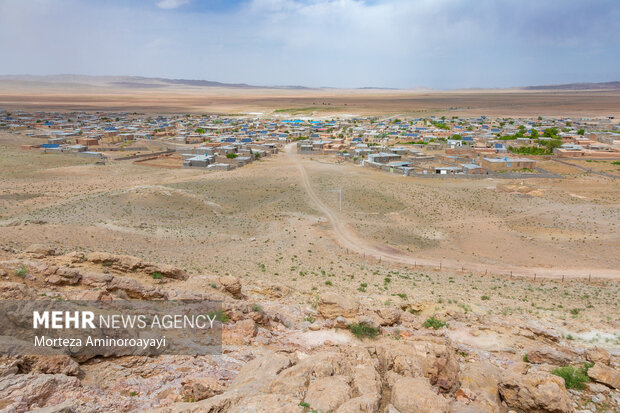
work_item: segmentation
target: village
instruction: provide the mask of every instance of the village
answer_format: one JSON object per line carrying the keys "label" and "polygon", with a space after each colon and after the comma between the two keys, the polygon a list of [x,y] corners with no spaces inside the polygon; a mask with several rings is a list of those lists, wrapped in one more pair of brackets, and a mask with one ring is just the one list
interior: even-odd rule
{"label": "village", "polygon": [[332,155],[340,162],[353,162],[359,165],[405,176],[479,176],[492,175],[505,178],[558,177],[543,167],[550,160],[563,163],[576,160],[594,162],[620,160],[620,125],[613,116],[577,119],[544,117],[530,118],[463,118],[457,117],[399,118],[355,117],[286,119],[276,116],[241,115],[237,116],[188,114],[151,116],[137,113],[75,112],[64,113],[0,111],[0,129],[42,140],[40,144],[24,144],[21,149],[75,155],[96,158],[98,163],[108,160],[128,160],[145,165],[169,168],[202,168],[212,170],[230,170],[276,153],[287,143],[295,142],[299,154],[311,156]]}

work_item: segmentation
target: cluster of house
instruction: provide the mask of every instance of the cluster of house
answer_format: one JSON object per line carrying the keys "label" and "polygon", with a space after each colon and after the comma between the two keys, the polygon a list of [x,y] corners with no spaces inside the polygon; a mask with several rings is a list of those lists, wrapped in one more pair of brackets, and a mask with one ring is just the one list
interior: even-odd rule
{"label": "cluster of house", "polygon": [[336,153],[347,159],[367,166],[405,175],[420,174],[483,174],[505,172],[535,172],[537,159],[541,154],[547,157],[581,157],[593,159],[620,159],[620,125],[612,118],[570,120],[549,118],[527,119],[490,119],[483,116],[476,118],[437,118],[395,119],[369,122],[361,126],[355,126],[338,135],[318,133],[306,140],[297,142],[298,153],[313,154]]}
{"label": "cluster of house", "polygon": [[179,148],[177,151],[181,153],[184,167],[192,167],[205,168],[219,170],[228,170],[245,165],[257,159],[265,157],[278,152],[277,146],[272,143],[248,143],[236,142],[223,145],[216,143],[212,143],[190,148]]}
{"label": "cluster of house", "polygon": [[388,169],[406,174],[419,173],[448,174],[453,173],[474,174],[492,172],[535,169],[536,163],[533,157],[544,154],[550,156],[612,159],[620,157],[620,125],[613,117],[591,119],[547,118],[488,118],[484,116],[469,118],[452,117],[406,118],[346,117],[327,119],[285,119],[274,116],[162,115],[158,116],[124,112],[65,112],[61,113],[0,111],[0,128],[43,140],[41,144],[24,146],[52,152],[73,153],[85,156],[104,157],[103,152],[119,150],[141,151],[150,142],[159,142],[171,152],[181,153],[185,167],[232,168],[273,152],[281,144],[295,140],[300,153],[334,153],[367,166]]}

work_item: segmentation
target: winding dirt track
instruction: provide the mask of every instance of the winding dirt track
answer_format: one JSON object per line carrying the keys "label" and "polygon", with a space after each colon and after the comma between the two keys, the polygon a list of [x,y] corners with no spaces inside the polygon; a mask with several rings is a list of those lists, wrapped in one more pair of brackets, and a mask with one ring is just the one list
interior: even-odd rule
{"label": "winding dirt track", "polygon": [[308,195],[318,208],[322,212],[327,216],[332,226],[336,240],[342,247],[359,254],[377,259],[414,266],[415,265],[438,267],[460,270],[463,268],[467,271],[482,273],[489,272],[493,274],[512,274],[516,276],[556,278],[568,277],[573,278],[588,278],[590,275],[595,278],[620,279],[620,270],[616,269],[563,268],[557,267],[548,268],[538,267],[501,266],[476,262],[458,262],[454,260],[445,260],[427,259],[410,255],[394,249],[373,245],[359,236],[342,221],[336,212],[323,203],[313,190],[310,179],[302,160],[296,153],[296,144],[292,143],[285,147],[286,156],[298,167],[304,187]]}

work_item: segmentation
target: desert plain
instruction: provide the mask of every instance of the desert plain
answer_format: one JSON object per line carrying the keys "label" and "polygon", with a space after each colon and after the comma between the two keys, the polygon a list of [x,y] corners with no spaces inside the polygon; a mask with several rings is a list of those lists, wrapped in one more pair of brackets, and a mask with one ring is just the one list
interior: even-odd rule
{"label": "desert plain", "polygon": [[[488,179],[425,178],[392,175],[343,161],[337,156],[299,154],[289,142],[276,154],[231,171],[207,171],[128,161],[97,163],[93,159],[21,150],[20,146],[37,142],[37,138],[0,131],[0,241],[1,298],[46,297],[96,299],[123,298],[143,299],[202,298],[224,301],[222,356],[99,357],[87,360],[4,357],[0,382],[0,407],[13,412],[47,408],[51,411],[102,411],[313,412],[509,412],[618,411],[620,407],[620,188],[618,178],[585,170],[619,174],[613,162],[564,164],[544,159],[539,164],[558,178]],[[210,113],[274,117],[401,116],[612,116],[620,113],[619,91],[369,91],[214,89],[206,92],[193,89],[132,88],[112,89],[95,85],[39,91],[33,85],[0,90],[0,108],[29,111],[130,111],[156,113]],[[175,268],[177,276],[154,277],[145,262]],[[568,365],[583,383],[575,386],[564,379]]]}

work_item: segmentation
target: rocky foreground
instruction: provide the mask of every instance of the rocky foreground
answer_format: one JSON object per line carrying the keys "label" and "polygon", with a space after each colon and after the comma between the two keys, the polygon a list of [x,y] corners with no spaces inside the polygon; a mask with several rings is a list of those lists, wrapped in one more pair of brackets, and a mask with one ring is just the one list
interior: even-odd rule
{"label": "rocky foreground", "polygon": [[10,258],[0,262],[0,299],[145,300],[190,299],[219,300],[223,301],[223,355],[92,358],[73,359],[68,356],[32,356],[0,358],[0,410],[10,412],[92,412],[152,410],[163,412],[326,412],[344,413],[365,412],[569,412],[620,411],[620,357],[600,347],[581,346],[564,337],[553,326],[521,318],[503,318],[477,314],[445,313],[440,320],[429,316],[413,298],[403,304],[373,308],[361,300],[334,293],[323,293],[308,305],[286,287],[259,284],[245,285],[232,276],[189,276],[183,269],[146,262],[134,257],[80,252],[57,255],[54,249],[35,244],[22,253],[5,251]]}

